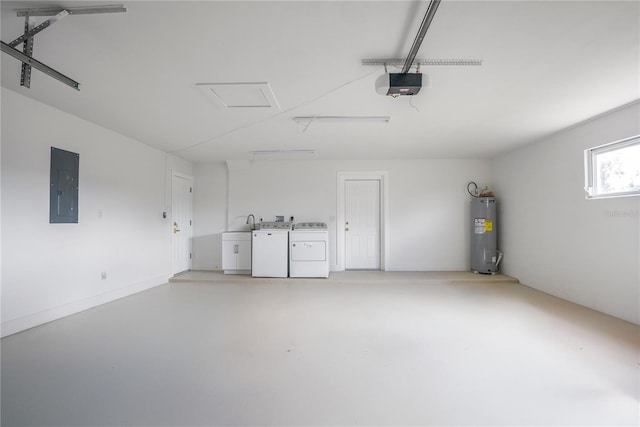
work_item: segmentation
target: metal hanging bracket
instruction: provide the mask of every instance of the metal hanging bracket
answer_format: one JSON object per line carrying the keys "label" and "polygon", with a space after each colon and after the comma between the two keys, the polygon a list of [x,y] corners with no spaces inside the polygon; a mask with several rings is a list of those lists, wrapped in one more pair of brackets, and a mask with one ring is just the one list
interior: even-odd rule
{"label": "metal hanging bracket", "polygon": [[[481,66],[483,61],[478,59],[413,59],[411,66]],[[362,59],[362,65],[369,66],[377,66],[381,65],[388,66],[402,66],[406,63],[405,59]]]}
{"label": "metal hanging bracket", "polygon": [[23,67],[21,79],[21,85],[30,88],[30,68],[33,67],[46,74],[75,89],[79,90],[79,83],[59,72],[16,49],[11,47],[4,42],[1,42],[2,52],[4,52],[23,62]]}
{"label": "metal hanging bracket", "polygon": [[[14,47],[23,42],[33,37],[34,35],[47,28],[52,24],[65,17],[69,15],[69,12],[65,10],[62,10],[53,17],[48,19],[41,24],[27,31],[21,36],[9,43],[8,44],[9,46]],[[29,15],[25,15],[28,21]]]}
{"label": "metal hanging bracket", "polygon": [[16,12],[18,17],[27,16],[53,16],[64,10],[66,10],[70,15],[87,14],[110,13],[123,13],[127,11],[123,5],[97,5],[95,6],[74,7],[66,8],[59,7],[37,8],[33,8],[17,9]]}
{"label": "metal hanging bracket", "polygon": [[385,73],[387,72],[386,67],[391,65],[396,66],[402,66],[402,70],[400,74],[407,74],[411,67],[416,67],[418,74],[421,65],[432,66],[478,66],[482,65],[482,60],[474,59],[416,59],[416,56],[425,37],[427,31],[442,0],[430,0],[427,10],[406,60],[398,59],[366,59],[362,60],[362,65],[385,65]]}
{"label": "metal hanging bracket", "polygon": [[[17,17],[25,17],[25,26],[24,34],[9,43],[1,42],[1,50],[22,62],[21,78],[20,85],[30,89],[31,71],[32,67],[79,91],[79,83],[37,60],[32,57],[33,50],[34,36],[50,26],[57,21],[70,15],[83,14],[110,13],[115,13],[126,12],[126,8],[121,5],[112,5],[110,6],[98,6],[67,8],[53,8],[21,9],[17,10]],[[49,16],[51,17],[35,27],[30,19],[35,16]],[[22,52],[14,47],[23,42],[23,48]]]}

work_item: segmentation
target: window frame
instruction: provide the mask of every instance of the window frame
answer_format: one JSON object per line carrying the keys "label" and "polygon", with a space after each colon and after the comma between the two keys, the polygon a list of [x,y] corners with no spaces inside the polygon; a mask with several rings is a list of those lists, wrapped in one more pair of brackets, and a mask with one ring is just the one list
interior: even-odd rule
{"label": "window frame", "polygon": [[625,148],[631,146],[640,145],[640,134],[627,138],[598,146],[590,148],[584,151],[585,188],[586,199],[612,198],[617,197],[640,196],[640,189],[622,192],[600,193],[597,192],[597,178],[596,157],[601,154]]}

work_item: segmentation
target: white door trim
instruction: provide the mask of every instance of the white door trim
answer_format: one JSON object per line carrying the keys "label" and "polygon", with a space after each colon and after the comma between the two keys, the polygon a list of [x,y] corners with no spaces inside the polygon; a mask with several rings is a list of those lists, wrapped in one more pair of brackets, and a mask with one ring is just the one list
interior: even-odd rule
{"label": "white door trim", "polygon": [[337,195],[336,254],[335,267],[336,271],[345,271],[345,189],[346,181],[351,180],[380,180],[380,205],[381,209],[380,216],[380,269],[386,271],[389,264],[388,235],[388,220],[389,216],[388,199],[388,172],[384,171],[357,171],[353,172],[341,171],[337,173]]}

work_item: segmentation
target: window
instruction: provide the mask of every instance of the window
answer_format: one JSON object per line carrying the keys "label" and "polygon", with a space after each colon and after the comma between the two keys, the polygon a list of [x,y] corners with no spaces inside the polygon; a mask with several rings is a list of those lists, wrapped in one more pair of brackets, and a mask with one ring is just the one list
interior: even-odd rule
{"label": "window", "polygon": [[586,150],[585,151],[585,190],[588,198],[595,198],[640,195],[640,135]]}

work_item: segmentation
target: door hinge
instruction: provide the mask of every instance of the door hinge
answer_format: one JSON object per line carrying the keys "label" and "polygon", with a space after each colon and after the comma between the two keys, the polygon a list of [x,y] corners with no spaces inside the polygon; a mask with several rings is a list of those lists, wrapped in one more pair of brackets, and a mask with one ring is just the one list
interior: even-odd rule
{"label": "door hinge", "polygon": [[190,193],[192,193],[192,187],[190,187]]}
{"label": "door hinge", "polygon": [[191,219],[189,225],[191,226],[192,225],[192,221]]}
{"label": "door hinge", "polygon": [[190,253],[189,256],[190,259],[192,259],[192,253]]}

